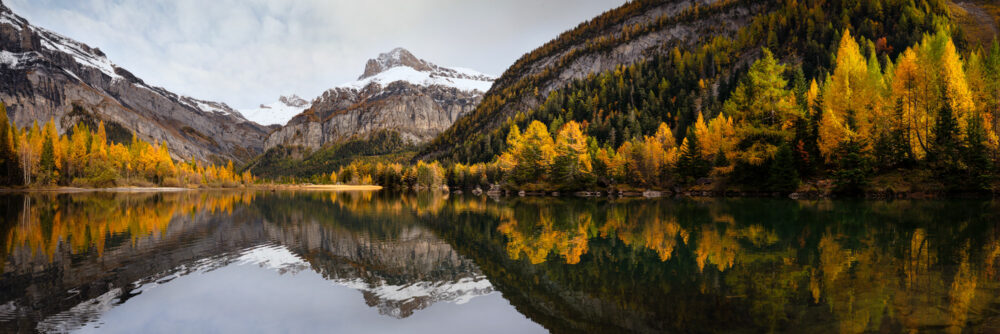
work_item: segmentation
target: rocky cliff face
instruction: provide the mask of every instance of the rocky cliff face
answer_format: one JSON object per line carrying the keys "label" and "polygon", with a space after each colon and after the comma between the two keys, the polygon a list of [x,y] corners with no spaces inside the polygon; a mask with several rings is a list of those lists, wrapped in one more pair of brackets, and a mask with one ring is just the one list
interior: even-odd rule
{"label": "rocky cliff face", "polygon": [[314,149],[333,143],[355,137],[363,138],[379,130],[390,130],[398,132],[406,139],[418,143],[426,142],[445,130],[461,116],[471,110],[481,101],[482,95],[491,86],[493,78],[471,70],[445,68],[417,58],[404,49],[395,49],[367,62],[365,71],[357,81],[328,90],[314,100],[311,107],[289,121],[287,125],[271,133],[264,144],[266,148],[278,146],[302,146]]}
{"label": "rocky cliff face", "polygon": [[34,121],[44,122],[50,119],[55,119],[57,129],[62,132],[80,120],[96,121],[101,120],[121,126],[144,140],[166,142],[176,158],[186,159],[215,160],[231,159],[242,162],[262,151],[266,128],[249,121],[227,105],[177,95],[162,88],[150,86],[126,70],[112,64],[100,50],[33,25],[0,3],[0,101],[6,104],[10,119],[18,126],[30,126]]}

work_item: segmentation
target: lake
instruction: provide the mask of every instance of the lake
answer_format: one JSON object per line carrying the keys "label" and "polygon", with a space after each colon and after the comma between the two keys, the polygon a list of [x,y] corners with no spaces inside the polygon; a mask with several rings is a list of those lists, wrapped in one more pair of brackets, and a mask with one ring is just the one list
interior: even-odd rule
{"label": "lake", "polygon": [[657,199],[499,198],[378,192],[262,191],[186,191],[149,193],[0,194],[0,332],[108,332],[112,333],[243,332],[437,333],[794,332],[835,333],[928,331],[933,332],[999,332],[1000,320],[1000,206],[990,201],[795,201],[783,199]]}

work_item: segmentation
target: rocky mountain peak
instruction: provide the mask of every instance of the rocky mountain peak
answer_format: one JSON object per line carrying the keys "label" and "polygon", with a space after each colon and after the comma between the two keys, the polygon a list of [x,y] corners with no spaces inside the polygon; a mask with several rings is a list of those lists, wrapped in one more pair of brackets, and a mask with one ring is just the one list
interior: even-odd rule
{"label": "rocky mountain peak", "polygon": [[311,103],[295,94],[293,94],[289,96],[281,96],[278,101],[290,107],[306,107]]}
{"label": "rocky mountain peak", "polygon": [[0,101],[6,102],[10,120],[22,128],[38,121],[55,120],[57,131],[62,133],[73,124],[82,121],[103,121],[120,126],[143,140],[166,142],[176,158],[206,160],[220,158],[241,161],[260,150],[266,131],[264,127],[248,122],[237,112],[223,103],[201,100],[176,94],[160,87],[149,85],[135,75],[111,62],[101,50],[44,28],[35,26],[0,2],[0,78],[4,79],[0,87]]}
{"label": "rocky mountain peak", "polygon": [[434,67],[433,65],[421,59],[419,59],[407,50],[403,48],[396,48],[388,52],[380,54],[377,58],[368,60],[364,73],[357,80],[362,80],[376,75],[392,68],[401,66],[413,68],[418,71],[427,72],[433,71]]}

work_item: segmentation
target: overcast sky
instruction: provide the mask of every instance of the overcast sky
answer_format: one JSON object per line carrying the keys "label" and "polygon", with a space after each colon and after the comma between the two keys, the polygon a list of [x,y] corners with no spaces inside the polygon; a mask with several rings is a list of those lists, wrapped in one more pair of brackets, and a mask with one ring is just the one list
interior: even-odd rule
{"label": "overcast sky", "polygon": [[581,22],[622,4],[624,0],[170,0],[3,0],[9,7],[32,23],[99,48],[116,64],[127,69],[150,84],[197,98],[225,102],[238,109],[276,101],[279,95],[296,93],[310,100],[327,89],[356,79],[363,71],[366,60],[395,47],[404,47],[418,57],[443,66],[466,67],[497,76],[522,55]]}

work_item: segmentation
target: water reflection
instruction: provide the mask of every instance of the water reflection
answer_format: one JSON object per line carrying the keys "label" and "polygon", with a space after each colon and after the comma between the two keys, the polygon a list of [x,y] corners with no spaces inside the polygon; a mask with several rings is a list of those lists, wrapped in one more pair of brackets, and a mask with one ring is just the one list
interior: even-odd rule
{"label": "water reflection", "polygon": [[852,333],[876,331],[898,332],[913,330],[955,332],[972,329],[988,332],[1000,330],[1000,229],[995,202],[804,202],[744,199],[730,200],[598,200],[518,198],[497,203],[477,217],[459,210],[425,220],[466,255],[472,257],[494,283],[524,313],[550,330],[561,332],[760,331],[804,331]]}
{"label": "water reflection", "polygon": [[[197,291],[226,291],[223,274],[249,286],[266,284],[285,301],[307,285],[316,296],[342,290],[353,293],[326,298],[364,301],[360,307],[379,314],[378,318],[357,317],[353,329],[369,332],[387,330],[386,324],[405,324],[415,331],[417,319],[433,319],[445,331],[496,320],[498,331],[525,331],[545,329],[555,332],[802,332],[1000,331],[1000,225],[995,202],[884,202],[753,200],[637,200],[518,198],[496,200],[483,197],[310,192],[181,192],[149,194],[82,194],[1,196],[0,251],[5,259],[0,287],[0,329],[57,330],[122,325],[143,307],[177,306],[159,290],[174,296]],[[472,313],[462,318],[438,312],[439,304]],[[256,280],[248,267],[280,274]],[[305,309],[346,308],[363,313],[358,305],[324,305]],[[216,328],[238,329],[228,322]],[[208,303],[193,297],[187,304]],[[236,303],[238,296],[218,297]]]}
{"label": "water reflection", "polygon": [[[98,319],[115,307],[128,307],[130,299],[139,298],[153,287],[171,285],[176,278],[209,273],[235,266],[253,266],[283,274],[299,274],[304,270],[328,283],[362,293],[349,297],[385,316],[402,319],[438,303],[466,304],[476,297],[493,293],[493,287],[476,266],[409,216],[399,214],[403,205],[371,200],[372,193],[265,193],[243,192],[209,193],[184,192],[152,194],[73,194],[0,197],[7,211],[0,232],[4,262],[0,291],[0,329],[54,331],[73,330],[105,321]],[[528,322],[507,304],[507,312]],[[191,307],[164,302],[163,307]]]}

